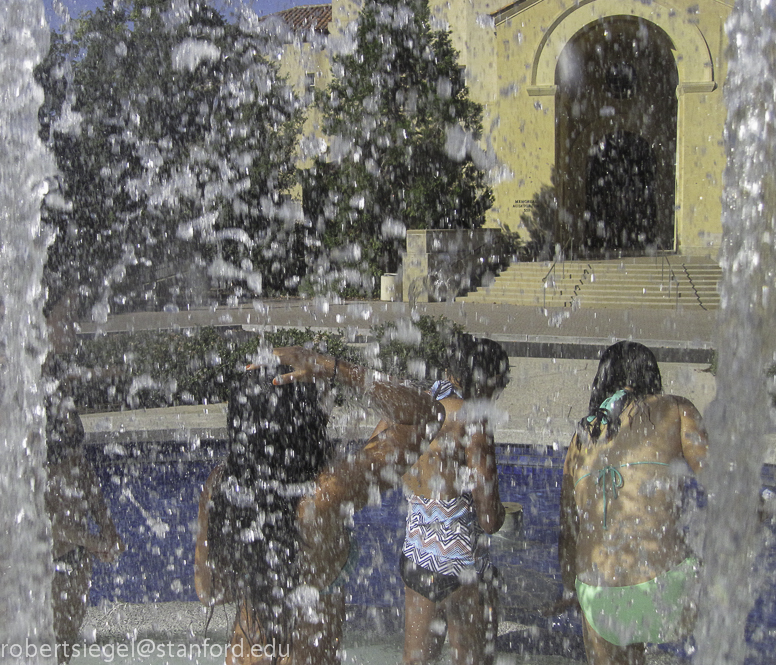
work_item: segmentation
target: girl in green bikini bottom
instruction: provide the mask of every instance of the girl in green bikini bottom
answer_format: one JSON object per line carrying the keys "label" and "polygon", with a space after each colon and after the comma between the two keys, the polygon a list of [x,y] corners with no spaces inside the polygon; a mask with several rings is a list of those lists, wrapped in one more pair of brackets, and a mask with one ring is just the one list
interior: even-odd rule
{"label": "girl in green bikini bottom", "polygon": [[707,439],[700,414],[690,401],[678,396],[662,395],[662,380],[654,354],[641,344],[621,341],[604,351],[592,389],[588,415],[580,422],[567,453],[562,484],[559,554],[566,600],[576,596],[582,609],[585,646],[589,664],[627,663],[633,665],[644,663],[645,643],[671,641],[690,633],[695,619],[698,564],[681,530],[681,493],[684,479],[702,469],[707,450]]}

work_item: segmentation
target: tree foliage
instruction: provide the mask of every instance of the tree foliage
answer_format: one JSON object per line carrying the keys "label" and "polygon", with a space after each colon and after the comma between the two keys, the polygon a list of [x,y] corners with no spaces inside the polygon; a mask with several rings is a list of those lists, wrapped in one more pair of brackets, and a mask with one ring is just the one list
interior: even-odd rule
{"label": "tree foliage", "polygon": [[555,255],[555,245],[559,215],[559,210],[557,194],[554,184],[550,185],[544,184],[534,196],[529,209],[521,213],[521,224],[529,231],[531,239],[525,246],[522,252],[526,260],[552,260]]}
{"label": "tree foliage", "polygon": [[407,229],[457,229],[480,228],[492,203],[492,193],[485,181],[485,174],[471,156],[481,132],[482,107],[471,99],[448,32],[431,30],[427,0],[367,0],[359,16],[353,53],[333,57],[333,80],[323,99],[324,129],[330,139],[329,151],[305,174],[305,210],[323,232],[323,246],[340,289],[375,290],[375,278],[381,273],[396,271],[400,247]]}
{"label": "tree foliage", "polygon": [[364,354],[364,346],[348,344],[344,332],[289,328],[248,336],[235,329],[207,327],[193,330],[133,332],[81,339],[71,354],[60,358],[66,366],[90,369],[81,372],[82,379],[73,379],[69,387],[78,409],[102,411],[224,402],[228,399],[230,384],[249,362],[262,361],[270,347],[303,345],[354,363],[371,366],[392,375],[424,384],[444,375],[451,334],[463,331],[460,326],[443,317],[422,316],[412,325],[393,322],[373,328],[369,336],[381,342],[375,354]]}
{"label": "tree foliage", "polygon": [[191,2],[183,8],[166,0],[136,0],[124,3],[105,0],[105,7],[85,14],[53,36],[51,52],[36,74],[47,95],[41,111],[41,133],[56,155],[61,174],[58,194],[49,198],[44,214],[57,231],[48,266],[49,285],[53,299],[60,290],[77,287],[88,304],[112,290],[115,300],[139,296],[138,283],[167,274],[181,273],[196,265],[209,267],[211,277],[241,280],[258,291],[285,287],[284,258],[294,242],[295,225],[286,200],[289,188],[296,182],[294,155],[301,120],[294,95],[266,55],[269,36],[230,25],[205,2]]}

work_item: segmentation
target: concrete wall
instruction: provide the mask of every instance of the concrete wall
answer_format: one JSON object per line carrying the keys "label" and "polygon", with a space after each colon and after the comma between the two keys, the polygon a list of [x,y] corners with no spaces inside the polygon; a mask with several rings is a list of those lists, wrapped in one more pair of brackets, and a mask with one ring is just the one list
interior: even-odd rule
{"label": "concrete wall", "polygon": [[498,262],[498,257],[501,234],[499,229],[480,229],[476,230],[407,230],[406,252],[402,262],[402,299],[406,302],[436,302],[453,299],[457,295],[472,289],[488,268]]}

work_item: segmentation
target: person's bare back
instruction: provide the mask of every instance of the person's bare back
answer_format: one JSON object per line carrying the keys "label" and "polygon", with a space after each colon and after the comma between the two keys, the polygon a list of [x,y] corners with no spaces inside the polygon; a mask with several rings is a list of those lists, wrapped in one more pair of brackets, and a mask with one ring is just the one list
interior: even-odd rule
{"label": "person's bare back", "polygon": [[576,543],[577,578],[589,585],[627,586],[647,581],[685,560],[691,554],[679,526],[681,494],[684,478],[698,470],[705,449],[698,411],[688,400],[675,396],[653,395],[629,404],[621,415],[621,424],[617,435],[609,441],[577,446],[578,437],[571,443],[567,472],[574,483],[573,490],[577,511],[586,516],[580,527]]}
{"label": "person's bare back", "polygon": [[430,499],[451,500],[461,495],[461,486],[460,469],[466,467],[466,453],[465,449],[466,423],[457,417],[464,401],[456,396],[440,400],[445,409],[445,421],[437,434],[415,464],[403,475],[404,488],[413,494]]}

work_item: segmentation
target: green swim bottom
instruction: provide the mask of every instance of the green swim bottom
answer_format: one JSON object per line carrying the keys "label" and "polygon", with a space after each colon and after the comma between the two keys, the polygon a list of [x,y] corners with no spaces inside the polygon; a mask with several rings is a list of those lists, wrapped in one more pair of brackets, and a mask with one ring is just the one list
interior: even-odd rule
{"label": "green swim bottom", "polygon": [[635,585],[622,587],[593,587],[576,579],[576,589],[578,598],[588,624],[605,640],[618,646],[640,643],[661,643],[675,641],[684,637],[681,618],[685,610],[694,606],[697,602],[699,584],[699,561],[694,558],[689,558],[675,568],[649,581]]}

